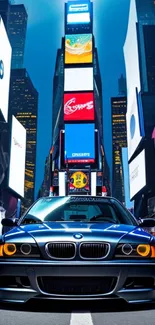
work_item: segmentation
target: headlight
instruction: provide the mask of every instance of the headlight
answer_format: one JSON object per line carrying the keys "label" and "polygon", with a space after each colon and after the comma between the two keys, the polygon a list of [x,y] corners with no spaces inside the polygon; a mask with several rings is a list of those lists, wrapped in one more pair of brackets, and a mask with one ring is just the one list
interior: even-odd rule
{"label": "headlight", "polygon": [[140,245],[132,244],[119,244],[116,249],[115,256],[115,258],[120,259],[123,257],[124,258],[155,258],[155,247],[148,244],[138,244]]}
{"label": "headlight", "polygon": [[39,250],[36,244],[22,243],[24,244],[16,243],[5,243],[2,245],[0,245],[0,257],[18,257],[16,258],[22,257],[37,258],[41,257],[40,256]]}

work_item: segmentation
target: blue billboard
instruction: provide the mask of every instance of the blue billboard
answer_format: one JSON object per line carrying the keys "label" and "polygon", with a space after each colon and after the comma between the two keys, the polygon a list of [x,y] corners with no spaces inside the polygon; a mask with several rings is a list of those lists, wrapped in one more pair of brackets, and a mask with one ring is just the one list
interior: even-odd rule
{"label": "blue billboard", "polygon": [[86,23],[90,23],[90,2],[88,1],[79,1],[77,2],[73,1],[69,1],[67,4],[67,23],[70,24]]}
{"label": "blue billboard", "polygon": [[95,125],[93,124],[66,124],[65,127],[65,151],[64,156],[65,162],[72,163],[94,163],[95,161]]}

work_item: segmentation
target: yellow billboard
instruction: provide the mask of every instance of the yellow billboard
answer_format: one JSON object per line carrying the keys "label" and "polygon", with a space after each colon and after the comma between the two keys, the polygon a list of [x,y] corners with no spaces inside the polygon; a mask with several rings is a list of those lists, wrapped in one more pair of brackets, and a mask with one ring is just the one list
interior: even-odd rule
{"label": "yellow billboard", "polygon": [[87,186],[88,184],[88,178],[86,174],[80,171],[73,173],[70,178],[70,182],[73,186],[74,188],[81,189]]}
{"label": "yellow billboard", "polygon": [[70,35],[66,35],[65,38],[65,64],[69,64],[88,63],[92,63],[93,59],[92,54],[92,34],[75,34]]}

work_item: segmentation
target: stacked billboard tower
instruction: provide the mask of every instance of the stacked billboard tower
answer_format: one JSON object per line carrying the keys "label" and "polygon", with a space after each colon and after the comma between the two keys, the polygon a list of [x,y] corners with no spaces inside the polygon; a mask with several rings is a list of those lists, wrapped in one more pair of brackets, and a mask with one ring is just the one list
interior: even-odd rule
{"label": "stacked billboard tower", "polygon": [[[93,3],[89,0],[84,1],[78,0],[76,1],[68,1],[65,5],[65,36],[63,40],[64,62],[64,79],[63,110],[63,114],[60,114],[61,126],[63,117],[63,127],[60,131],[59,144],[59,159],[58,168],[59,172],[58,181],[58,195],[75,194],[86,194],[97,195],[97,182],[101,189],[104,183],[103,180],[103,164],[104,158],[103,141],[101,133],[98,129],[102,130],[102,118],[99,114],[103,107],[98,108],[96,103],[95,88],[94,57],[96,48],[95,48],[93,32]],[[52,170],[54,175],[56,170]],[[55,184],[53,180],[52,185]],[[52,166],[56,165],[55,162]],[[106,190],[104,185],[105,193]]]}
{"label": "stacked billboard tower", "polygon": [[[93,46],[92,23],[91,15],[92,11],[92,3],[88,1],[84,3],[80,2],[69,2],[66,4],[65,39],[65,56],[64,85],[64,126],[65,130],[64,143],[64,161],[71,171],[68,176],[70,180],[67,189],[69,193],[71,191],[76,192],[80,191],[85,192],[90,191],[90,181],[89,172],[85,172],[79,168],[94,163],[95,159],[95,126],[94,122],[95,118],[94,109],[93,74]],[[80,170],[73,172],[77,168]]]}

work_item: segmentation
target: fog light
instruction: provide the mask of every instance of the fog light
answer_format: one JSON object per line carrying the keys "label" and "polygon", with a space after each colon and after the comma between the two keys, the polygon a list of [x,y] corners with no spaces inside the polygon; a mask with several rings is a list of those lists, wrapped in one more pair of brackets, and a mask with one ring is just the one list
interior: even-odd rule
{"label": "fog light", "polygon": [[20,248],[21,253],[25,255],[29,255],[31,252],[31,245],[29,244],[22,244]]}
{"label": "fog light", "polygon": [[131,245],[129,244],[124,244],[122,247],[122,252],[126,255],[130,255],[132,253],[133,249]]}
{"label": "fog light", "polygon": [[137,253],[141,256],[146,257],[149,255],[151,249],[150,245],[146,245],[140,244],[142,245],[138,245],[137,249]]}
{"label": "fog light", "polygon": [[4,253],[9,256],[14,255],[16,252],[16,245],[11,243],[7,244],[4,244],[4,248],[2,249],[4,249]]}

